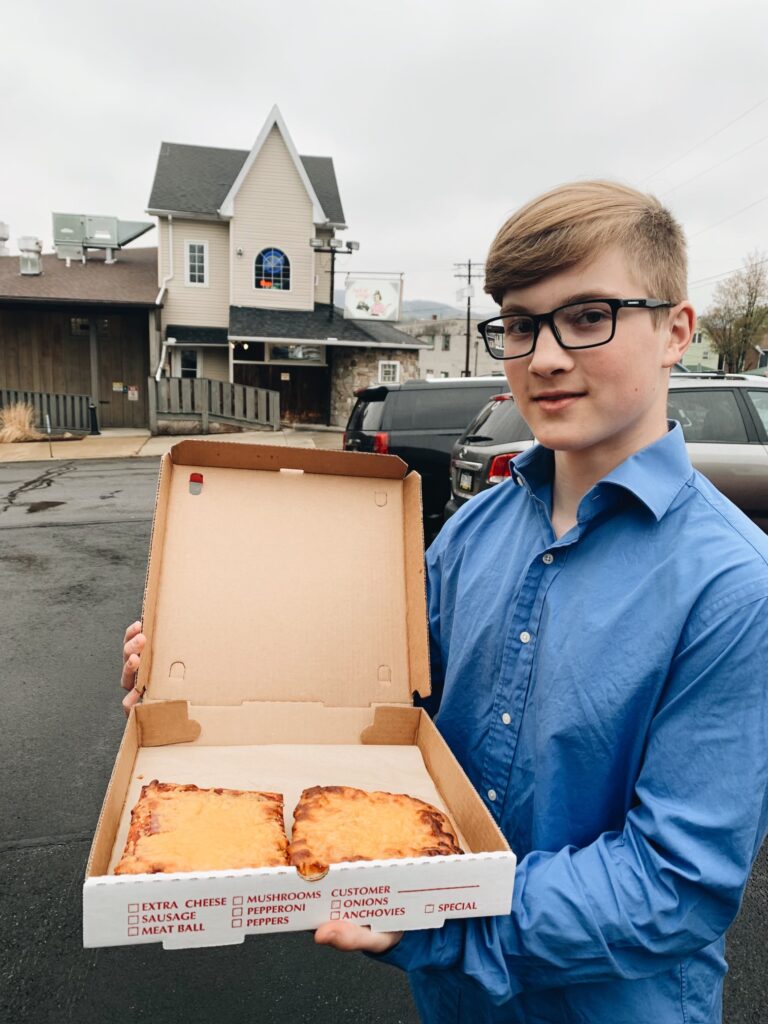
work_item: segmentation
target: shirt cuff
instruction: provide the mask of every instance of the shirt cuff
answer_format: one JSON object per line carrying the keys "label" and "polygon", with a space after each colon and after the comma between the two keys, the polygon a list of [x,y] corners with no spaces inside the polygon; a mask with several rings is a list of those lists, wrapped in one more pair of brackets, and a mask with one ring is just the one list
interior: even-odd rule
{"label": "shirt cuff", "polygon": [[423,933],[418,931],[405,932],[397,944],[384,953],[365,953],[369,958],[377,962],[388,964],[406,971],[411,969],[417,951],[423,943]]}

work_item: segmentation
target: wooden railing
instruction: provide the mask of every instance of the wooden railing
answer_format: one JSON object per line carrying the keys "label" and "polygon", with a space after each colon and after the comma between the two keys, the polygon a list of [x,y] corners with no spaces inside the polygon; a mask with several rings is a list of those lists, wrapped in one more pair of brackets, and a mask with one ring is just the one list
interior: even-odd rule
{"label": "wooden railing", "polygon": [[46,430],[46,413],[50,418],[51,428],[55,430],[89,430],[90,424],[89,406],[91,401],[89,395],[49,393],[0,388],[0,408],[19,403],[27,403],[35,409],[35,423],[41,430]]}
{"label": "wooden railing", "polygon": [[200,418],[201,432],[208,433],[210,419],[246,425],[263,426],[276,430],[280,430],[280,392],[202,378],[170,378],[157,380],[150,378],[148,384],[150,429],[153,434],[157,433],[157,418]]}

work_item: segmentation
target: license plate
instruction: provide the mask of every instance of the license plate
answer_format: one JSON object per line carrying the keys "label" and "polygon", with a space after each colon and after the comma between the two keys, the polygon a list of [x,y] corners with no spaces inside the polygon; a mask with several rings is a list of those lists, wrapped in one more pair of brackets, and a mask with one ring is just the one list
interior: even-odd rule
{"label": "license plate", "polygon": [[466,492],[472,492],[473,474],[468,471],[461,471],[459,475],[459,490]]}

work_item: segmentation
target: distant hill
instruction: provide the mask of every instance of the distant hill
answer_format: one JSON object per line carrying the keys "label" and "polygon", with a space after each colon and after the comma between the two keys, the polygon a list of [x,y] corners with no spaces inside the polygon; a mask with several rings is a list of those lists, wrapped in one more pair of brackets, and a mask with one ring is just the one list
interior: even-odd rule
{"label": "distant hill", "polygon": [[[436,301],[417,299],[403,301],[402,307],[402,321],[429,319],[434,316],[440,319],[459,318],[466,316],[466,307],[457,307]],[[492,309],[477,307],[473,303],[471,312],[473,319],[477,317],[488,317],[494,315]],[[335,305],[344,308],[344,290],[335,290]]]}

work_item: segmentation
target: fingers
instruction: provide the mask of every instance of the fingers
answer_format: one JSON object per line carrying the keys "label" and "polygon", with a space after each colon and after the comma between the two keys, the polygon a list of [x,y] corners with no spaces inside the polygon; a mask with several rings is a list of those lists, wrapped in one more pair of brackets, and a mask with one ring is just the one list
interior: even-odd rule
{"label": "fingers", "polygon": [[124,637],[124,645],[128,643],[132,639],[141,631],[141,621],[137,621],[133,623],[126,629]]}
{"label": "fingers", "polygon": [[125,661],[121,677],[121,685],[123,689],[129,690],[133,688],[135,679],[135,675],[138,670],[139,664],[139,655],[133,654]]}
{"label": "fingers", "polygon": [[352,951],[357,950],[377,954],[386,952],[399,942],[402,937],[403,932],[373,932],[366,926],[360,926],[348,921],[336,921],[323,924],[315,931],[315,943],[329,945],[339,950],[346,951]]}
{"label": "fingers", "polygon": [[135,623],[126,630],[126,639],[123,649],[123,656],[124,662],[121,680],[121,685],[125,690],[133,687],[135,674],[138,669],[141,653],[146,645],[146,637],[141,631],[141,623]]}
{"label": "fingers", "polygon": [[131,689],[123,699],[122,704],[125,715],[128,716],[132,707],[139,701],[140,695],[136,689]]}
{"label": "fingers", "polygon": [[122,702],[125,713],[129,714],[131,707],[139,701],[139,695],[134,687],[136,674],[138,670],[141,655],[146,643],[146,637],[141,631],[142,626],[140,621],[136,621],[127,628],[124,635],[123,658],[123,668],[121,678],[121,687],[125,690],[129,691]]}

